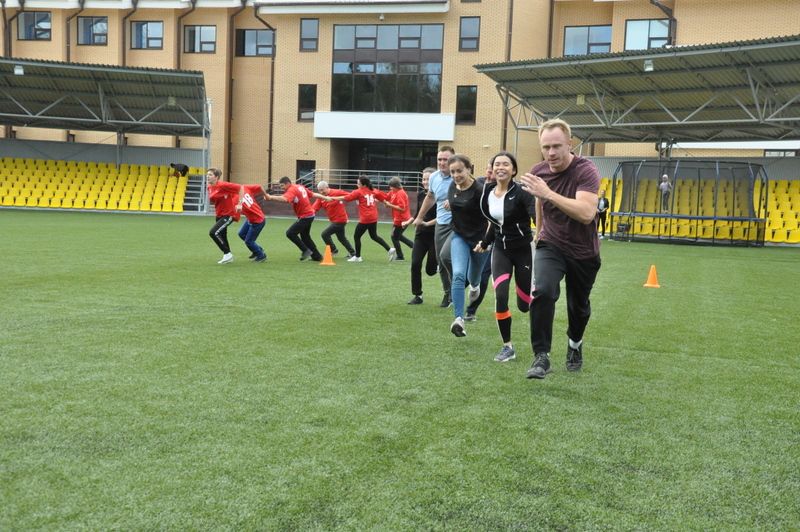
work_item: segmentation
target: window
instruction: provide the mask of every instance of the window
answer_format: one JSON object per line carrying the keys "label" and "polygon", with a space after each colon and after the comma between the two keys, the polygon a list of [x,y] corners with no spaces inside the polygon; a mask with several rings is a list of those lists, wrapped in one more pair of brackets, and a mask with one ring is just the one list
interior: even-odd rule
{"label": "window", "polygon": [[136,21],[131,23],[131,49],[163,49],[163,21]]}
{"label": "window", "polygon": [[584,55],[596,53],[606,53],[610,52],[611,42],[611,25],[604,26],[587,26],[565,27],[564,38],[564,56],[580,55]]}
{"label": "window", "polygon": [[457,86],[456,110],[455,121],[458,124],[476,124],[477,94],[477,86]]}
{"label": "window", "polygon": [[316,107],[316,102],[317,86],[313,84],[300,84],[298,91],[298,121],[313,121]]}
{"label": "window", "polygon": [[479,48],[480,24],[480,17],[461,17],[460,26],[460,34],[459,49],[463,51],[477,51]]}
{"label": "window", "polygon": [[376,48],[377,34],[377,26],[373,25],[356,25],[355,40],[355,47],[361,49],[372,49]]}
{"label": "window", "polygon": [[185,26],[184,31],[184,53],[215,53],[216,47],[216,26]]}
{"label": "window", "polygon": [[274,31],[266,29],[241,29],[236,31],[236,56],[274,56]]}
{"label": "window", "polygon": [[107,45],[108,27],[107,17],[78,17],[78,45]]}
{"label": "window", "polygon": [[300,51],[317,51],[318,47],[319,27],[319,19],[301,19],[300,32]]}
{"label": "window", "polygon": [[438,113],[440,109],[441,93],[443,34],[443,24],[368,25],[335,25],[334,30],[334,51],[332,67],[331,111],[395,112]]}
{"label": "window", "polygon": [[51,13],[48,11],[42,11],[40,12],[21,12],[18,18],[18,40],[51,40]]}
{"label": "window", "polygon": [[625,50],[634,50],[656,48],[660,48],[669,43],[669,19],[653,19],[651,20],[630,20],[626,21],[625,45]]}

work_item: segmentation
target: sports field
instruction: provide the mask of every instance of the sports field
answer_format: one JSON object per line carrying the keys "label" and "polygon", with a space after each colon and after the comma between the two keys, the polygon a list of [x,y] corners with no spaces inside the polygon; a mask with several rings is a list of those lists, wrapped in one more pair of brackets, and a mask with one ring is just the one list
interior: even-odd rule
{"label": "sports field", "polygon": [[[592,297],[593,313],[585,339],[583,372],[565,372],[565,310],[560,300],[555,325],[554,372],[541,382],[524,379],[531,360],[527,315],[513,314],[518,359],[503,365],[491,361],[500,346],[490,294],[462,340],[449,334],[452,312],[438,307],[441,291],[437,278],[425,278],[425,305],[410,306],[408,263],[387,263],[385,251],[366,238],[363,264],[338,259],[334,267],[298,261],[299,252],[282,235],[289,221],[269,219],[260,239],[270,257],[265,264],[252,264],[234,231],[230,235],[235,262],[217,266],[220,254],[207,235],[213,218],[0,210],[2,236],[0,341],[0,530],[109,529],[136,530],[483,530],[528,529],[791,530],[800,527],[800,275],[800,249],[751,249],[602,242],[603,265]],[[650,265],[655,263],[662,288],[643,288]],[[311,230],[318,243],[323,221]],[[388,240],[388,224],[378,230]]]}

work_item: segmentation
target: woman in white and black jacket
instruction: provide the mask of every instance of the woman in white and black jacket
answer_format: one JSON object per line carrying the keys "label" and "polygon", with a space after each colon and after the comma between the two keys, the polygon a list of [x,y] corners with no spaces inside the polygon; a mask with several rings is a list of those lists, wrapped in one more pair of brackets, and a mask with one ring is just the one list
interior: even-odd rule
{"label": "woman in white and black jacket", "polygon": [[509,152],[501,151],[492,158],[493,182],[487,182],[483,188],[480,204],[481,212],[490,222],[485,238],[477,244],[476,250],[485,250],[492,244],[491,266],[496,303],[496,317],[503,344],[502,348],[495,358],[499,363],[511,360],[516,357],[511,338],[511,312],[509,308],[509,296],[512,274],[515,282],[518,309],[525,314],[529,311],[533,286],[533,258],[534,250],[531,220],[535,218],[535,198],[524,190],[513,180],[518,171],[516,158]]}

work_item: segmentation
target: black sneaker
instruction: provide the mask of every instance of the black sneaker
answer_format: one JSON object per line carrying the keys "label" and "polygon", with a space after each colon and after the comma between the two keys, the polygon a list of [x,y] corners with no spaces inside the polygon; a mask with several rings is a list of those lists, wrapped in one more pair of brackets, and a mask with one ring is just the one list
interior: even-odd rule
{"label": "black sneaker", "polygon": [[581,370],[582,364],[582,342],[581,345],[576,349],[571,348],[568,343],[566,359],[566,369],[569,371],[577,371]]}
{"label": "black sneaker", "polygon": [[339,252],[338,249],[333,249],[331,252],[332,256],[334,256],[338,255]]}
{"label": "black sneaker", "polygon": [[417,295],[416,295],[410,300],[409,300],[407,304],[412,305],[418,305],[423,303],[423,300],[421,296]]}
{"label": "black sneaker", "polygon": [[472,312],[467,311],[464,319],[469,322],[473,322],[477,320],[475,313],[470,313]]}
{"label": "black sneaker", "polygon": [[512,346],[504,345],[499,353],[495,356],[494,360],[498,362],[506,362],[512,360],[516,358],[515,351]]}
{"label": "black sneaker", "polygon": [[528,370],[526,375],[528,379],[544,379],[547,373],[550,373],[550,368],[549,353],[536,353],[533,363],[530,369]]}
{"label": "black sneaker", "polygon": [[448,308],[452,303],[449,294],[444,294],[442,301],[440,305],[441,308]]}
{"label": "black sneaker", "polygon": [[309,249],[305,249],[307,250],[303,251],[299,260],[301,261],[305,261],[312,257],[312,251]]}
{"label": "black sneaker", "polygon": [[253,258],[254,262],[259,263],[264,262],[267,260],[267,256],[266,255],[262,255],[264,256]]}
{"label": "black sneaker", "polygon": [[249,255],[248,259],[252,260],[256,258],[257,256],[258,255],[254,252]]}

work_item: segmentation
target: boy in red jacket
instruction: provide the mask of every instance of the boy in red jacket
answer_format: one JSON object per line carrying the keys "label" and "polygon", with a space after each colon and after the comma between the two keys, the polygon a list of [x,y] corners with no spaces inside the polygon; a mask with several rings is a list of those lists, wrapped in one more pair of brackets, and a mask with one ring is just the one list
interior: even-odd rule
{"label": "boy in red jacket", "polygon": [[266,255],[263,249],[256,241],[265,224],[265,217],[263,211],[256,198],[263,193],[261,185],[242,185],[239,195],[240,199],[237,210],[245,215],[245,220],[238,234],[248,248],[252,252],[249,258],[257,262],[262,262],[266,261]]}
{"label": "boy in red jacket", "polygon": [[223,253],[223,257],[219,260],[217,264],[226,264],[232,262],[234,258],[231,252],[227,236],[227,230],[228,226],[239,219],[239,215],[236,210],[240,186],[223,180],[221,170],[214,168],[209,168],[206,175],[209,198],[215,207],[216,222],[208,234]]}
{"label": "boy in red jacket", "polygon": [[286,232],[287,238],[297,246],[301,251],[300,261],[304,261],[310,258],[314,261],[322,261],[322,257],[310,235],[311,226],[315,218],[315,212],[312,207],[309,198],[317,195],[312,193],[301,184],[292,184],[289,176],[282,176],[278,182],[283,191],[283,195],[271,195],[264,190],[266,200],[290,203],[298,219]]}
{"label": "boy in red jacket", "polygon": [[334,199],[329,201],[318,197],[312,206],[315,212],[317,212],[322,209],[326,210],[330,223],[328,227],[322,231],[321,236],[325,244],[330,246],[332,255],[338,254],[338,250],[331,236],[336,235],[339,241],[346,249],[348,253],[347,259],[355,255],[355,251],[345,233],[345,227],[349,220],[345,206],[337,197],[347,196],[347,192],[343,190],[330,188],[326,181],[320,181],[317,185],[320,194]]}

